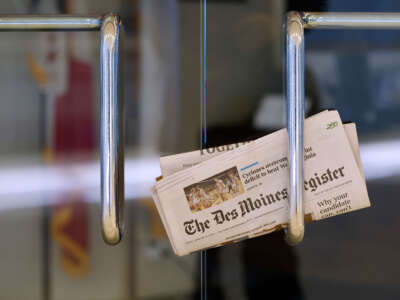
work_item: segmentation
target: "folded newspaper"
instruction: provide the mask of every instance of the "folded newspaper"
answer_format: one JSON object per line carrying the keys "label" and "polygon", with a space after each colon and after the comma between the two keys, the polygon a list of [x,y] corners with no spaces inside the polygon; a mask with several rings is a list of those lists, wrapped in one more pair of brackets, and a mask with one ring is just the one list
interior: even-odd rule
{"label": "folded newspaper", "polygon": [[[202,249],[220,246],[229,243],[269,233],[287,227],[289,213],[288,206],[288,136],[285,128],[250,142],[228,145],[164,157],[160,159],[162,177],[152,189],[152,195],[174,251],[178,255],[185,255]],[[304,120],[304,186],[305,218],[307,222],[318,220],[346,213],[370,206],[365,180],[360,158],[358,140],[355,123],[343,124],[337,111],[325,111]]]}

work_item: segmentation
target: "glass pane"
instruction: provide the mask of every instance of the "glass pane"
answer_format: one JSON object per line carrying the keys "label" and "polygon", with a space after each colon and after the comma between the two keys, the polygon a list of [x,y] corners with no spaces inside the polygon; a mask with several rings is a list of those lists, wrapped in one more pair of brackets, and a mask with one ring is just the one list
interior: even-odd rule
{"label": "glass pane", "polygon": [[[112,1],[48,0],[35,1],[7,0],[0,3],[1,14],[32,13],[104,14],[111,11],[120,14],[124,27],[124,41],[121,45],[120,64],[123,75],[122,86],[125,109],[125,235],[122,242],[114,247],[106,245],[101,236],[99,152],[99,32],[1,32],[0,81],[1,94],[0,127],[0,235],[2,240],[0,250],[0,288],[3,299],[191,299],[198,291],[198,256],[194,255],[181,258],[174,255],[150,195],[150,188],[160,174],[159,156],[199,147],[200,86],[199,82],[200,6],[198,2],[182,3],[175,0],[155,1],[138,1],[116,0]],[[189,99],[184,105],[182,98]]]}
{"label": "glass pane", "polygon": [[[200,299],[200,253],[178,257],[173,253],[150,195],[150,188],[160,174],[159,156],[254,139],[285,126],[285,102],[282,90],[282,21],[286,11],[396,11],[400,8],[396,1],[373,1],[207,0],[206,57],[203,49],[201,12],[204,2],[195,0],[88,1],[70,0],[3,0],[0,4],[2,14],[33,13],[103,14],[112,10],[122,16],[125,38],[120,57],[121,61],[125,110],[125,195],[125,235],[121,244],[112,248],[104,244],[100,232],[99,129],[99,36],[97,32],[50,33],[1,33],[0,110],[0,288],[3,299]],[[286,245],[280,232],[207,251],[207,299],[263,299],[267,297],[283,299],[349,299],[359,296],[365,299],[397,299],[400,293],[398,280],[396,199],[400,166],[397,157],[400,145],[398,139],[400,101],[398,97],[400,59],[396,31],[338,31],[307,31],[306,111],[308,115],[330,108],[338,109],[343,119],[357,122],[362,157],[372,206],[367,209],[307,225],[304,243],[294,248]],[[207,78],[207,104],[204,98],[204,74]],[[203,73],[205,58],[207,71]]]}
{"label": "glass pane", "polygon": [[[370,208],[306,225],[305,239],[298,247],[289,247],[284,243],[282,231],[208,251],[208,299],[352,299],[357,296],[366,299],[397,299],[400,293],[397,274],[399,269],[396,207],[399,167],[396,156],[400,151],[398,139],[399,118],[398,83],[399,57],[397,31],[322,30],[306,32],[306,110],[308,115],[327,109],[338,109],[343,120],[356,122],[360,140],[361,152],[371,204]],[[207,5],[208,74],[208,145],[218,145],[253,139],[285,126],[285,104],[282,89],[281,54],[281,21],[288,10],[311,11],[397,11],[400,7],[396,1],[333,1],[245,1],[241,3],[217,3],[209,1]]]}

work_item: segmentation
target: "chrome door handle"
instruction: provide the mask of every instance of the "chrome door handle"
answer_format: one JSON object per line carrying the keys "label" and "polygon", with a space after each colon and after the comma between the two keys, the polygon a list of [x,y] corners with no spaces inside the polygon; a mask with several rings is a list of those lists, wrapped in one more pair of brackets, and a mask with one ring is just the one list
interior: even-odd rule
{"label": "chrome door handle", "polygon": [[304,53],[304,29],[400,29],[400,13],[385,13],[351,12],[347,13],[337,12],[322,13],[306,12],[288,12],[286,20],[286,92],[288,108],[288,118],[289,152],[289,220],[288,227],[286,231],[286,240],[290,245],[294,245],[298,243],[303,239],[304,233],[304,214],[303,191],[303,133],[304,111],[304,62],[305,58]]}
{"label": "chrome door handle", "polygon": [[286,24],[286,85],[287,107],[287,124],[289,140],[289,218],[288,227],[285,231],[287,244],[295,245],[302,241],[304,234],[304,215],[303,192],[303,131],[304,109],[304,46],[303,23],[299,13],[288,13]]}
{"label": "chrome door handle", "polygon": [[101,83],[100,149],[101,163],[101,191],[102,213],[102,231],[104,240],[109,244],[116,244],[121,240],[122,232],[124,193],[124,163],[123,150],[124,146],[123,137],[123,100],[118,97],[118,56],[120,36],[120,18],[114,14],[109,14],[102,16],[46,15],[23,15],[0,15],[0,31],[101,31],[100,57]]}
{"label": "chrome door handle", "polygon": [[118,74],[120,22],[118,17],[114,15],[108,15],[103,20],[101,28],[100,60],[101,68],[101,120],[100,124],[101,136],[100,140],[101,154],[101,183],[102,205],[102,232],[105,241],[110,244],[116,244],[121,240],[122,234],[124,191],[124,158],[123,151],[124,147],[123,140],[123,125],[122,121],[123,117],[123,99],[119,100],[118,93]]}

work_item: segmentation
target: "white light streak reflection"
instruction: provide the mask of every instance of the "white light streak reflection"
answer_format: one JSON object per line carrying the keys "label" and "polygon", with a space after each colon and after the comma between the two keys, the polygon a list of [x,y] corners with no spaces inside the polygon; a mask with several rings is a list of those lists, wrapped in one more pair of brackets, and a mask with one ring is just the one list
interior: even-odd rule
{"label": "white light streak reflection", "polygon": [[[0,167],[0,210],[40,206],[57,201],[64,195],[76,193],[81,193],[87,202],[100,203],[100,168],[98,160],[89,162],[52,165],[48,166],[38,163],[24,164],[24,166]],[[391,177],[400,176],[400,140],[365,142],[360,145],[361,157],[367,182]],[[158,157],[125,159],[125,200],[134,200],[146,197],[151,197],[150,188],[155,184],[155,178],[161,175]]]}
{"label": "white light streak reflection", "polygon": [[[58,201],[64,195],[71,193],[81,193],[87,201],[100,203],[100,164],[97,160],[91,162],[49,165],[34,164],[15,167],[0,168],[0,210],[26,207],[39,206],[45,204],[49,204],[54,201]],[[156,177],[160,176],[159,158],[154,157],[152,158],[143,158],[139,159],[129,158],[125,159],[125,199],[130,200],[151,196],[150,191],[151,186],[154,185]]]}

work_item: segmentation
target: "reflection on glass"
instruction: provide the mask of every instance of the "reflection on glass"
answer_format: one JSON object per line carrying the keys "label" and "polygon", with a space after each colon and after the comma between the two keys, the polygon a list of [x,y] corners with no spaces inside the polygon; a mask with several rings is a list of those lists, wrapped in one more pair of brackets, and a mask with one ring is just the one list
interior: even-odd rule
{"label": "reflection on glass", "polygon": [[[98,33],[82,33],[11,33],[1,32],[0,81],[1,92],[0,129],[0,291],[4,299],[200,299],[199,254],[179,258],[174,255],[148,190],[160,174],[158,156],[198,149],[204,110],[200,101],[201,45],[200,1],[117,0],[113,1],[46,0],[36,1],[5,0],[0,3],[1,13],[47,13],[100,14],[113,11],[122,16],[126,39],[121,52],[124,86],[126,158],[125,162],[126,228],[123,242],[114,248],[104,245],[100,232],[99,105]],[[361,151],[372,208],[308,225],[304,243],[294,248],[285,245],[281,232],[208,251],[207,299],[353,299],[397,299],[400,294],[398,282],[398,230],[397,204],[399,164],[399,80],[400,60],[397,31],[338,31],[307,32],[306,111],[309,115],[328,108],[338,108],[343,119],[356,122],[360,136]],[[285,100],[282,92],[281,47],[281,21],[286,10],[394,11],[399,9],[397,1],[268,1],[258,0],[236,1],[217,1],[207,0],[207,143],[208,147],[250,140],[280,128],[285,124]]]}

